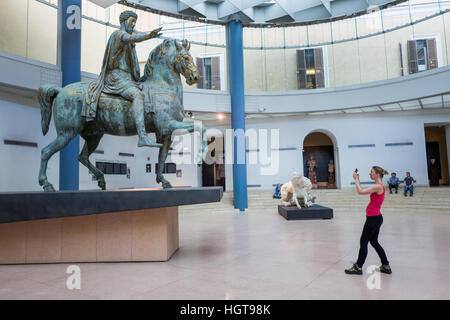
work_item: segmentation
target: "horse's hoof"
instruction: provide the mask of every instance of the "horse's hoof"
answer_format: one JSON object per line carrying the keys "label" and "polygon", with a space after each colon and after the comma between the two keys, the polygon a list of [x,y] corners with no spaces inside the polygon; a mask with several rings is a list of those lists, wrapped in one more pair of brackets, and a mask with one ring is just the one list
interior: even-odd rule
{"label": "horse's hoof", "polygon": [[194,160],[196,164],[201,164],[203,161],[203,154],[199,154],[197,155],[196,155]]}
{"label": "horse's hoof", "polygon": [[98,181],[98,185],[102,190],[106,190],[106,185],[105,181]]}
{"label": "horse's hoof", "polygon": [[54,192],[56,191],[53,186],[52,184],[47,184],[43,186],[44,191],[47,192]]}
{"label": "horse's hoof", "polygon": [[138,143],[138,147],[155,147],[160,148],[164,145],[163,144],[158,143],[152,140],[147,137],[144,138],[140,139],[139,139]]}
{"label": "horse's hoof", "polygon": [[171,188],[172,188],[172,184],[171,186],[170,182],[167,181],[162,184],[162,185],[164,189]]}

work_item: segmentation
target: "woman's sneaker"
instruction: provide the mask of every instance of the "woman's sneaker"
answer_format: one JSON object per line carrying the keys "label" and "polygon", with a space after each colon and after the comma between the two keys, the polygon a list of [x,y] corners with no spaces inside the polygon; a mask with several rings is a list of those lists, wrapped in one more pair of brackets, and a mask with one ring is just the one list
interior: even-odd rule
{"label": "woman's sneaker", "polygon": [[363,273],[362,268],[360,268],[355,262],[352,267],[348,269],[345,269],[345,273],[348,274],[353,274],[362,275]]}
{"label": "woman's sneaker", "polygon": [[379,271],[382,273],[391,274],[392,272],[392,271],[389,265],[382,265],[379,267]]}

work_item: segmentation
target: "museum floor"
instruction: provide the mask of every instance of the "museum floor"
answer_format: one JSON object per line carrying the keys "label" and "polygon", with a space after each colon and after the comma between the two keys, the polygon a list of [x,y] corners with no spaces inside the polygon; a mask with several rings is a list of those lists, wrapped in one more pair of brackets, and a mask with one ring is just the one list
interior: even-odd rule
{"label": "museum floor", "polygon": [[[356,276],[344,275],[344,269],[356,258],[360,234],[364,221],[364,208],[368,201],[368,196],[357,196],[353,189],[339,190],[318,190],[319,204],[335,208],[333,220],[297,221],[287,221],[278,214],[276,206],[278,201],[271,199],[271,191],[249,191],[249,209],[244,216],[231,209],[231,193],[225,193],[222,203],[180,207],[180,248],[168,262],[148,263],[79,263],[81,270],[81,290],[66,290],[67,271],[68,264],[15,265],[0,266],[0,299],[450,299],[450,187],[422,188],[418,187],[415,196],[406,198],[401,194],[388,194],[383,210],[384,222],[379,241],[385,248],[393,270],[393,275],[381,275],[381,289],[369,289],[366,284],[370,275]],[[369,254],[364,270],[370,265],[378,265],[379,261],[373,249],[369,245]]]}

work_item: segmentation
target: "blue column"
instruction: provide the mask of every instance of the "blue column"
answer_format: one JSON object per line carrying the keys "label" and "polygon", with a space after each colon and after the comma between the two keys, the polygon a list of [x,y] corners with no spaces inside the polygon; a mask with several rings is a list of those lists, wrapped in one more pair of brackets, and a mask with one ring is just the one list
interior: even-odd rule
{"label": "blue column", "polygon": [[231,108],[232,128],[234,132],[233,184],[234,200],[234,207],[242,211],[248,208],[247,191],[247,178],[245,128],[245,108],[244,85],[243,45],[242,28],[242,23],[239,21],[230,21],[227,26],[227,36],[229,76],[229,86],[231,98]]}
{"label": "blue column", "polygon": [[[59,8],[61,11],[60,15],[61,45],[61,60],[62,82],[63,87],[71,83],[79,82],[81,78],[81,4],[81,0],[60,0],[60,4]],[[79,166],[78,162],[79,144],[79,136],[76,136],[60,153],[60,163],[59,190],[79,190]]]}

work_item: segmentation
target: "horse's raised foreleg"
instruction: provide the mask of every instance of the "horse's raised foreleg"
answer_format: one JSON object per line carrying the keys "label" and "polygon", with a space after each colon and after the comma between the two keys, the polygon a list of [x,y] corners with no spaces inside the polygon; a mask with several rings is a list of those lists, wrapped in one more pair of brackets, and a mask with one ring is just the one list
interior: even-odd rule
{"label": "horse's raised foreleg", "polygon": [[48,161],[53,155],[55,153],[59,151],[65,147],[75,136],[74,132],[67,131],[62,134],[57,136],[55,140],[41,150],[41,162],[39,176],[39,184],[43,187],[44,191],[49,192],[55,191],[53,185],[48,181],[46,173]]}
{"label": "horse's raised foreleg", "polygon": [[206,154],[208,150],[208,145],[206,133],[206,129],[201,122],[196,121],[194,122],[184,122],[173,120],[169,122],[169,127],[172,132],[176,134],[176,130],[185,130],[190,133],[194,132],[195,131],[199,131],[201,134],[201,139],[202,143],[200,153],[200,159],[197,160],[199,160],[203,159]]}
{"label": "horse's raised foreleg", "polygon": [[162,140],[163,146],[160,148],[159,153],[158,160],[157,177],[156,179],[157,183],[162,183],[162,185],[164,189],[168,188],[172,188],[172,186],[169,181],[164,178],[163,174],[162,174],[165,162],[166,161],[169,149],[172,142],[170,136],[163,136],[161,140]]}
{"label": "horse's raised foreleg", "polygon": [[104,173],[98,169],[90,162],[89,157],[92,153],[97,147],[100,141],[104,134],[100,134],[96,135],[82,136],[86,141],[82,150],[78,158],[79,162],[89,169],[89,170],[96,178],[98,182],[98,186],[103,190],[107,189],[104,177]]}

